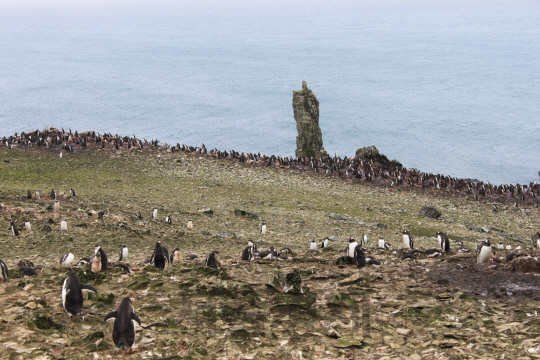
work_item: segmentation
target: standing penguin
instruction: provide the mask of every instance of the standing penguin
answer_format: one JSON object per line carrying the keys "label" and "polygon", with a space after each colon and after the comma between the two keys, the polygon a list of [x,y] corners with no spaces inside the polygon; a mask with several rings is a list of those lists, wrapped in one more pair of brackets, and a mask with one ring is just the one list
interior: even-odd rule
{"label": "standing penguin", "polygon": [[317,250],[317,244],[315,239],[311,239],[313,240],[311,241],[309,249],[312,250]]}
{"label": "standing penguin", "polygon": [[60,230],[62,231],[64,231],[68,232],[68,225],[66,219],[65,219],[61,222],[60,226]]}
{"label": "standing penguin", "polygon": [[97,274],[99,274],[102,270],[102,262],[101,255],[99,252],[95,252],[97,253],[90,259],[89,266],[89,270],[94,273]]}
{"label": "standing penguin", "polygon": [[41,198],[40,191],[41,190],[37,189],[36,190],[35,196],[36,200],[40,200]]}
{"label": "standing penguin", "polygon": [[181,263],[181,253],[179,248],[175,248],[171,254],[170,259],[170,263],[171,265],[175,265]]}
{"label": "standing penguin", "polygon": [[75,192],[71,187],[70,189],[70,193],[71,197],[75,197],[76,196]]}
{"label": "standing penguin", "polygon": [[155,220],[157,220],[158,215],[158,211],[157,207],[154,207],[153,211],[152,212],[152,218]]}
{"label": "standing penguin", "polygon": [[9,272],[8,268],[6,264],[3,260],[0,260],[0,279],[2,283],[6,280],[7,280],[9,276]]}
{"label": "standing penguin", "polygon": [[102,270],[107,270],[108,266],[108,258],[106,254],[100,245],[96,244],[94,247],[95,251],[95,254],[100,253],[102,266]]}
{"label": "standing penguin", "polygon": [[170,225],[172,225],[172,220],[170,216],[170,214],[168,215],[167,216],[165,220],[165,222],[169,224]]}
{"label": "standing penguin", "polygon": [[218,251],[212,251],[207,257],[205,261],[205,266],[208,266],[218,268],[218,264],[216,259],[215,256],[216,254],[220,254],[220,252]]}
{"label": "standing penguin", "polygon": [[27,199],[30,200],[32,199],[32,195],[30,191],[31,190],[28,190],[27,195]]}
{"label": "standing penguin", "polygon": [[256,252],[257,252],[257,248],[255,244],[252,240],[248,240],[248,246],[245,248],[244,249],[241,256],[241,259],[245,261],[252,261]]}
{"label": "standing penguin", "polygon": [[28,232],[32,232],[33,230],[32,224],[30,223],[29,219],[26,219],[25,222],[25,228]]}
{"label": "standing penguin", "polygon": [[535,234],[538,238],[537,237],[536,243],[534,247],[536,251],[537,254],[540,254],[540,231],[536,232]]}
{"label": "standing penguin", "polygon": [[504,250],[505,248],[504,243],[501,239],[498,244],[498,249],[500,250]]}
{"label": "standing penguin", "polygon": [[60,205],[58,200],[55,200],[55,202],[53,206],[53,212],[58,213],[60,212]]}
{"label": "standing penguin", "polygon": [[450,252],[450,242],[448,236],[444,233],[440,231],[436,232],[436,234],[438,237],[439,244],[442,251],[443,252]]}
{"label": "standing penguin", "polygon": [[187,230],[192,231],[194,227],[193,225],[193,221],[191,220],[189,220],[187,224]]}
{"label": "standing penguin", "polygon": [[327,237],[323,239],[321,244],[321,248],[327,248],[329,243],[329,241],[328,237]]}
{"label": "standing penguin", "polygon": [[409,234],[407,230],[404,230],[400,232],[403,234],[403,238],[404,248],[407,249],[412,249],[414,248],[413,243],[413,237]]}
{"label": "standing penguin", "polygon": [[165,263],[167,260],[164,253],[162,245],[162,241],[157,241],[156,244],[153,257],[155,267],[160,269],[164,269],[165,267]]}
{"label": "standing penguin", "polygon": [[354,250],[354,260],[357,267],[362,267],[366,266],[366,259],[364,251],[360,245],[357,245]]}
{"label": "standing penguin", "polygon": [[384,237],[380,237],[378,243],[378,249],[384,250],[388,250],[390,246],[390,244],[386,243],[383,238]]}
{"label": "standing penguin", "polygon": [[83,301],[84,301],[83,296],[82,290],[88,290],[97,293],[97,291],[94,287],[85,284],[81,284],[79,279],[75,273],[70,272],[65,280],[63,284],[62,293],[62,300],[63,306],[65,310],[69,316],[76,315],[80,315],[82,309]]}
{"label": "standing penguin", "polygon": [[368,238],[367,236],[363,231],[360,237],[360,243],[358,243],[362,246],[366,246],[367,244]]}
{"label": "standing penguin", "polygon": [[353,237],[352,237],[348,239],[349,243],[348,247],[347,248],[347,256],[353,258],[354,258],[354,249],[355,249],[357,245],[359,245]]}
{"label": "standing penguin", "polygon": [[141,325],[141,321],[138,316],[134,312],[133,302],[130,297],[125,297],[118,306],[116,310],[107,314],[104,319],[104,322],[111,318],[115,318],[113,325],[113,341],[116,346],[123,350],[132,348],[135,342],[135,328],[134,321]]}
{"label": "standing penguin", "polygon": [[64,254],[61,259],[60,262],[61,265],[72,266],[74,259],[74,254],[73,254],[69,252],[65,254]]}
{"label": "standing penguin", "polygon": [[10,228],[12,232],[13,236],[19,237],[20,235],[18,227],[11,219],[10,221]]}
{"label": "standing penguin", "polygon": [[119,259],[118,261],[127,261],[129,252],[126,244],[124,244],[121,249]]}
{"label": "standing penguin", "polygon": [[267,227],[265,222],[263,221],[260,229],[260,233],[263,235],[265,235],[267,232]]}
{"label": "standing penguin", "polygon": [[54,190],[53,188],[50,194],[51,199],[57,200],[56,199],[56,192]]}
{"label": "standing penguin", "polygon": [[489,263],[490,258],[491,254],[491,241],[488,239],[477,245],[477,263]]}

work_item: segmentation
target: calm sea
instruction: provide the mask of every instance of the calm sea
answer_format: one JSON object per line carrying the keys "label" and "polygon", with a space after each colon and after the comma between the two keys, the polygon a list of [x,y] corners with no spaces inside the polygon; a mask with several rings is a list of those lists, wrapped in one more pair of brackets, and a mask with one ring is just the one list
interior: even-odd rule
{"label": "calm sea", "polygon": [[103,4],[78,9],[59,2],[52,6],[29,2],[26,9],[8,1],[0,7],[0,136],[51,126],[122,134],[196,146],[279,155],[294,155],[297,135],[292,106],[292,91],[300,89],[304,79],[320,100],[320,119],[325,149],[331,154],[352,156],[360,146],[375,145],[388,157],[420,170],[499,183],[526,183],[537,180],[540,167],[540,1],[534,0],[490,1],[412,1],[342,2],[330,7],[327,2],[274,3],[266,0],[255,6],[240,2],[223,5],[179,1],[152,7],[145,3],[119,2],[116,7]]}

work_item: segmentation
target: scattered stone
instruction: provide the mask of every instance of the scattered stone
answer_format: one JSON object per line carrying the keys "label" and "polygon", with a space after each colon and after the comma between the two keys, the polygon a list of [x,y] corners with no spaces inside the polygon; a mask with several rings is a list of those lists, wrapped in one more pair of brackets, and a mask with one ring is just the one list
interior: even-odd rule
{"label": "scattered stone", "polygon": [[421,216],[429,217],[430,218],[437,219],[442,215],[435,207],[431,206],[423,206],[420,211],[419,214]]}
{"label": "scattered stone", "polygon": [[257,220],[260,218],[254,213],[252,213],[244,210],[236,209],[235,208],[234,213],[237,216],[245,217],[251,220]]}
{"label": "scattered stone", "polygon": [[354,300],[348,295],[342,292],[338,292],[333,294],[327,299],[327,304],[329,305],[333,305],[349,307],[356,307],[356,304]]}

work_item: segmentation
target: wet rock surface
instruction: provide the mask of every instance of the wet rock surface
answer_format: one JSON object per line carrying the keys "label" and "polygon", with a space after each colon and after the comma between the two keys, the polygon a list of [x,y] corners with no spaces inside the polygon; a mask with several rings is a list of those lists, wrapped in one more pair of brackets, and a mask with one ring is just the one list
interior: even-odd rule
{"label": "wet rock surface", "polygon": [[[528,238],[538,230],[539,212],[537,208],[492,210],[492,205],[458,198],[443,199],[391,189],[324,179],[282,169],[252,168],[210,159],[162,152],[158,161],[155,153],[95,154],[67,156],[58,164],[57,154],[12,150],[2,154],[10,161],[11,171],[0,173],[0,221],[5,225],[0,232],[0,257],[10,268],[10,279],[0,284],[0,357],[8,359],[97,359],[120,358],[143,359],[185,358],[200,359],[408,359],[536,358],[540,344],[538,308],[540,297],[537,257],[523,255],[505,263],[508,250],[495,250],[490,264],[477,264],[473,253],[457,253],[457,239],[472,249],[487,234],[468,228],[467,224],[486,224],[501,231],[491,230],[492,242],[523,246],[522,254],[532,254],[526,243],[510,239]],[[61,288],[69,269],[58,262],[65,252],[75,253],[75,263],[84,256],[93,256],[95,243],[99,243],[114,264],[123,243],[129,247],[129,274],[115,267],[97,275],[89,272],[86,265],[73,269],[83,282],[95,287],[99,294],[84,294],[83,317],[69,317],[62,307]],[[104,316],[125,296],[131,297],[143,326],[137,328],[134,354],[127,355],[112,344],[112,322],[103,323]],[[441,230],[450,236],[453,253],[432,259],[421,256],[412,261],[401,261],[402,255],[376,249],[379,236],[399,249],[404,227],[415,237],[415,245],[424,249],[437,247],[436,231]],[[360,238],[361,231],[369,235],[365,254],[374,256],[383,265],[358,268],[347,261],[338,266],[335,260],[343,255],[347,237]],[[290,247],[295,252],[287,261],[239,261],[248,239],[254,239],[259,249]],[[54,214],[44,207],[52,201],[44,194],[41,200],[21,200],[29,189],[76,188],[76,198],[60,198],[60,214]],[[182,263],[160,270],[146,263],[159,239],[171,251],[178,247],[182,254]],[[31,219],[35,230],[12,237],[8,224],[12,218],[22,230],[25,217]],[[331,250],[308,254],[310,240],[330,237]],[[425,204],[432,204],[445,213],[438,220],[417,215]],[[28,277],[17,270],[19,263],[30,266],[45,265],[37,277]],[[218,269],[202,266],[207,254],[218,249]],[[234,214],[236,209],[246,209],[259,217],[259,221]],[[60,232],[58,224],[64,218],[73,226],[68,233]],[[157,205],[160,213],[157,221],[151,220],[150,211]],[[264,219],[270,231],[260,235],[260,218]],[[185,229],[188,220],[193,220],[195,231]],[[190,253],[198,254],[198,260],[185,260]],[[101,220],[94,213],[107,209]],[[172,226],[163,220],[170,213]],[[212,217],[199,210],[212,209]],[[40,179],[28,175],[40,171]],[[46,223],[51,225],[51,230],[41,230]],[[220,183],[214,187],[203,186],[209,183]]]}

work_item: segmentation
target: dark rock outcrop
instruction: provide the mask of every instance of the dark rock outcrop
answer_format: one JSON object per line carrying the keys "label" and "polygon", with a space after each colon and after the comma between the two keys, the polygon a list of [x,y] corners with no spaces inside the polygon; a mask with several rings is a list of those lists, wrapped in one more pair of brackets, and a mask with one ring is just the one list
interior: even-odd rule
{"label": "dark rock outcrop", "polygon": [[441,216],[441,214],[435,207],[431,206],[425,206],[423,207],[422,207],[419,213],[420,216],[425,216],[430,218],[437,219]]}
{"label": "dark rock outcrop", "polygon": [[389,160],[384,154],[380,153],[378,149],[373,145],[364,147],[357,150],[355,156],[356,158],[368,160],[372,160],[381,164],[382,166],[390,168],[396,168],[401,169],[402,165],[399,161],[395,160]]}
{"label": "dark rock outcrop", "polygon": [[293,101],[294,117],[296,121],[298,134],[297,139],[297,145],[296,156],[302,157],[304,156],[309,157],[320,158],[328,156],[327,152],[324,150],[321,130],[319,126],[319,102],[313,91],[307,88],[307,83],[303,81],[301,91],[293,91]]}

